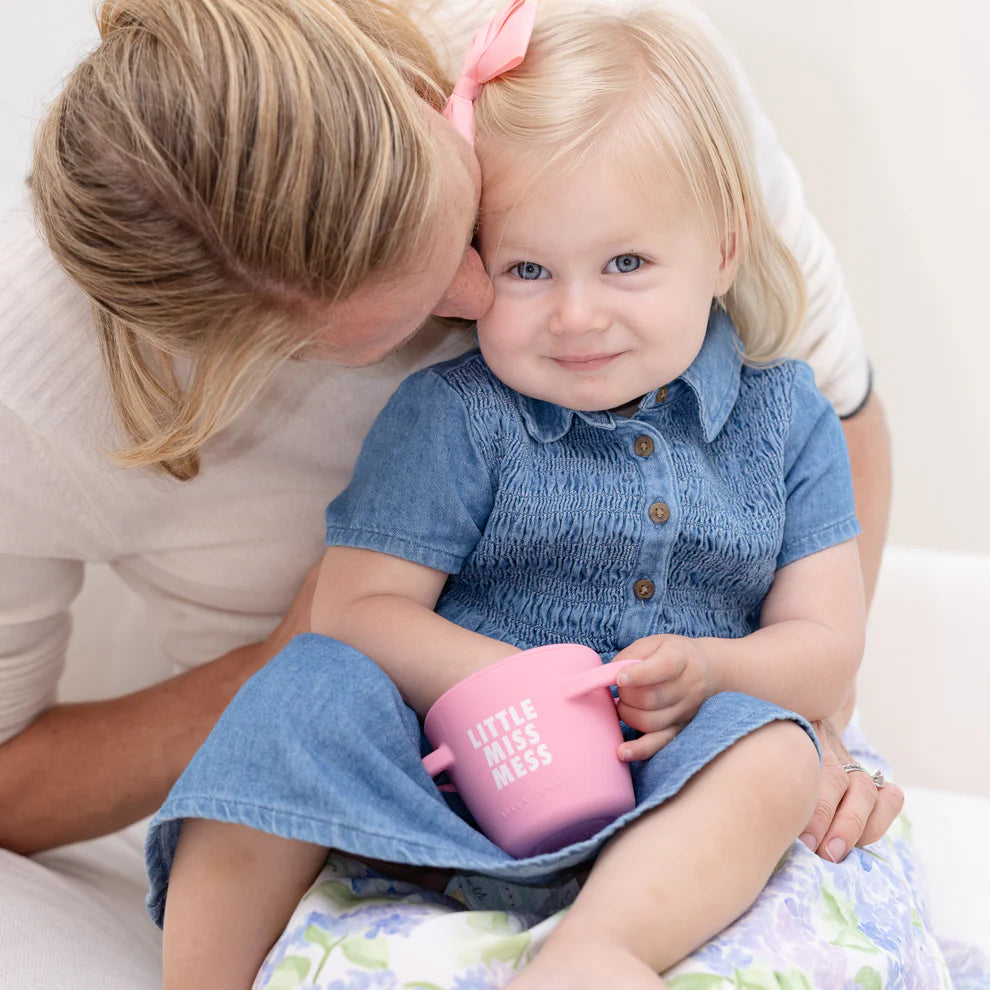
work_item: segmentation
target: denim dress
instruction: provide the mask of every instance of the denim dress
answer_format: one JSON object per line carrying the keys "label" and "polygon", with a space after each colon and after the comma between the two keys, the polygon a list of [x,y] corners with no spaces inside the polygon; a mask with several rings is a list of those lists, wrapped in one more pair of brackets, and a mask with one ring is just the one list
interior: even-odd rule
{"label": "denim dress", "polygon": [[[523,648],[568,641],[590,646],[606,661],[637,638],[664,632],[693,637],[742,637],[758,629],[760,609],[778,568],[858,534],[847,451],[840,423],[803,363],[790,361],[759,369],[743,365],[739,340],[727,315],[715,310],[700,353],[684,374],[643,397],[634,416],[574,411],[520,395],[496,379],[476,351],[407,378],[377,419],[362,448],[350,486],[326,509],[327,544],[371,549],[420,563],[451,575],[435,610],[458,625]],[[794,719],[817,741],[805,719],[761,699],[729,692],[708,699],[688,725],[653,758],[633,766],[637,807],[593,836],[554,852],[515,860],[477,830],[456,794],[441,792],[420,763],[429,748],[417,717],[374,661],[343,643],[310,633],[296,638],[240,690],[151,823],[146,849],[150,914],[160,925],[179,828],[186,816],[226,821],[388,862],[444,867],[522,884],[545,883],[588,860],[625,824],[675,794],[700,769],[740,738],[773,720]]]}

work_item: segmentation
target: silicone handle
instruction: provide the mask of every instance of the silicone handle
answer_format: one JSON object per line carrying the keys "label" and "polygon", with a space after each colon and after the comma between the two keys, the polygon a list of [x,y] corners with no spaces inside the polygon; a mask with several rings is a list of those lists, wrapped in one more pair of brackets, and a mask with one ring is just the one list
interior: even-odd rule
{"label": "silicone handle", "polygon": [[428,754],[422,760],[423,765],[427,772],[431,777],[435,776],[453,766],[454,760],[454,754],[447,743],[442,743],[437,749]]}
{"label": "silicone handle", "polygon": [[572,677],[565,693],[565,698],[574,699],[602,687],[610,687],[615,685],[618,673],[626,667],[637,664],[642,661],[635,659],[621,661],[604,664]]}

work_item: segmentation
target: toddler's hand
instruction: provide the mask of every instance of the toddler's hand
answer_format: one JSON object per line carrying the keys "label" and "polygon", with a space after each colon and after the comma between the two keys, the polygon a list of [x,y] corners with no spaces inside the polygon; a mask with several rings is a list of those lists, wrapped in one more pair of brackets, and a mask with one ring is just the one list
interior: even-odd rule
{"label": "toddler's hand", "polygon": [[622,744],[619,750],[620,759],[627,761],[648,759],[667,744],[694,715],[700,706],[714,692],[714,674],[707,656],[697,640],[675,635],[657,635],[638,640],[616,655],[612,660],[641,659],[641,663],[629,667],[618,675],[619,700],[618,715],[628,725],[644,734],[638,738]]}

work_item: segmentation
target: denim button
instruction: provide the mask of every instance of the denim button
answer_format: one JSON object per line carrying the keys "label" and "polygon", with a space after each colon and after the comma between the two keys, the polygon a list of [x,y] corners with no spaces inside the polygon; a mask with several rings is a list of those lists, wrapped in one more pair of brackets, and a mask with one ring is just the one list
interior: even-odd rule
{"label": "denim button", "polygon": [[636,597],[642,600],[647,600],[653,597],[655,590],[655,586],[653,582],[647,579],[639,579],[634,585],[633,589]]}
{"label": "denim button", "polygon": [[668,505],[661,501],[653,503],[650,507],[648,511],[650,519],[657,524],[664,524],[670,519],[671,513]]}
{"label": "denim button", "polygon": [[649,457],[654,451],[654,441],[648,436],[643,435],[636,438],[634,445],[634,450],[637,455],[641,457]]}
{"label": "denim button", "polygon": [[668,398],[668,386],[663,384],[657,391],[655,397],[655,404],[663,404]]}

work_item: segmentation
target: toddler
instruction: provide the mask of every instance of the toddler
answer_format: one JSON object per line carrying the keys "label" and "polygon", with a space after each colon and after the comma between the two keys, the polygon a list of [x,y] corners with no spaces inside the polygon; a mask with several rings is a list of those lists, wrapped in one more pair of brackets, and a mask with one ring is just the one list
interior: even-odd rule
{"label": "toddler", "polygon": [[[497,883],[548,884],[586,869],[580,892],[538,955],[510,984],[513,990],[663,987],[661,973],[746,911],[810,816],[817,793],[818,755],[808,722],[836,713],[849,693],[862,651],[864,618],[849,467],[840,424],[803,364],[780,359],[801,320],[804,298],[799,270],[768,222],[729,68],[702,26],[680,8],[653,6],[625,15],[562,11],[540,22],[520,64],[533,6],[516,0],[473,48],[449,116],[476,146],[484,177],[477,245],[496,292],[493,306],[477,325],[478,350],[410,376],[381,413],[365,443],[350,485],[327,509],[327,547],[313,606],[313,634],[298,638],[242,690],[156,817],[148,843],[152,914],[165,925],[165,987],[246,987],[330,848],[379,863],[480,875]],[[483,837],[422,770],[420,718],[445,690],[478,669],[524,648],[558,642],[584,643],[603,657],[641,661],[619,675],[618,714],[629,729],[617,755],[633,766],[637,811],[579,844],[516,861]],[[218,937],[221,924],[240,933],[235,940]]]}

